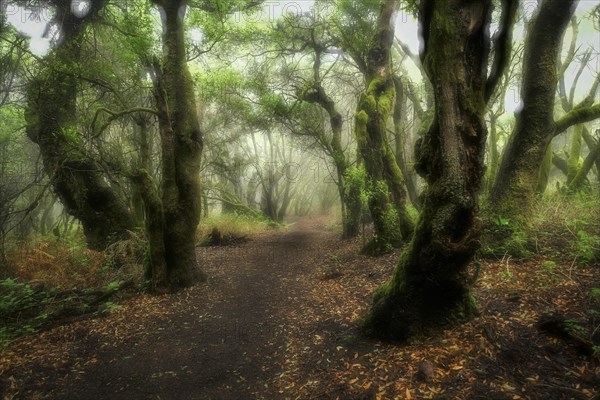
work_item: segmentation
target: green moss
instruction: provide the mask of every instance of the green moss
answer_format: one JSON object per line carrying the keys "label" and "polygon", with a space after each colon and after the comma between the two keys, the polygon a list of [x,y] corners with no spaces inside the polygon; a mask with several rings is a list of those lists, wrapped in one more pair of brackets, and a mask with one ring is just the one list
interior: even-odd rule
{"label": "green moss", "polygon": [[365,96],[363,101],[361,104],[361,108],[367,112],[369,114],[373,114],[376,110],[377,103],[376,98],[374,95],[369,93]]}
{"label": "green moss", "polygon": [[370,81],[366,92],[362,97],[361,108],[370,113],[378,112],[382,119],[387,120],[394,104],[395,90],[394,86],[390,79],[386,79],[379,77],[375,77]]}
{"label": "green moss", "polygon": [[355,115],[355,123],[358,125],[367,127],[366,126],[369,118],[367,112],[364,110],[359,110]]}
{"label": "green moss", "polygon": [[385,89],[387,82],[388,81],[380,77],[376,77],[370,80],[367,90],[367,93],[372,94],[370,95],[377,94]]}
{"label": "green moss", "polygon": [[383,298],[391,296],[390,295],[392,286],[391,281],[386,281],[386,282],[380,285],[373,293],[373,301],[376,302]]}
{"label": "green moss", "polygon": [[405,278],[397,279],[403,276],[409,262],[414,261],[411,257],[409,252],[405,252],[395,270],[402,271],[389,281],[381,285],[375,292],[373,298],[373,307],[361,323],[362,332],[367,336],[390,341],[403,341],[411,336],[423,334],[434,334],[446,328],[451,327],[469,320],[477,315],[477,305],[466,284],[455,281],[446,281],[436,283],[426,276],[417,277],[409,283]]}
{"label": "green moss", "polygon": [[552,167],[552,161],[553,155],[552,146],[548,145],[544,158],[538,172],[538,180],[537,182],[536,193],[540,194],[544,193],[547,187],[549,179],[551,167]]}
{"label": "green moss", "polygon": [[395,90],[393,85],[389,84],[387,88],[384,92],[379,95],[377,106],[378,106],[378,110],[384,123],[385,123],[391,112],[394,104]]}

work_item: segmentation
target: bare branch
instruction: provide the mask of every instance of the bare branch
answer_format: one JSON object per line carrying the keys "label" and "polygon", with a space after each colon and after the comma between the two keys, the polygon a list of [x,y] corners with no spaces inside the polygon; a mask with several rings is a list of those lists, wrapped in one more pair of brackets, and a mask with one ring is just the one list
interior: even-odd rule
{"label": "bare branch", "polygon": [[129,114],[141,112],[150,113],[158,116],[159,114],[158,110],[153,109],[144,107],[136,107],[118,112],[110,110],[104,107],[100,107],[96,112],[92,121],[91,125],[92,131],[95,131],[96,122],[101,112],[104,112],[110,114],[109,118],[100,128],[93,136],[94,139],[98,138],[110,125],[113,121],[122,117]]}
{"label": "bare branch", "polygon": [[583,56],[583,57],[578,70],[571,86],[570,94],[569,95],[568,102],[571,106],[574,104],[574,100],[575,92],[579,79],[588,63],[591,57],[591,49],[589,49]]}

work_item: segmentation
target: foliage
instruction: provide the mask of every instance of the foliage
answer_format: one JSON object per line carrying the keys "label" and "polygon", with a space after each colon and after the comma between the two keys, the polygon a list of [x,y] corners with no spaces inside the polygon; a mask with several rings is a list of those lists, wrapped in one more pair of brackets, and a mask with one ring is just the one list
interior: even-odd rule
{"label": "foliage", "polygon": [[221,236],[227,242],[232,243],[245,240],[261,233],[281,226],[282,225],[263,217],[252,216],[233,212],[231,213],[225,213],[216,215],[212,215],[201,221],[198,230],[198,235],[201,244],[211,244],[210,236],[216,228]]}
{"label": "foliage", "polygon": [[110,282],[119,281],[133,281],[141,284],[143,265],[139,253],[131,257],[133,243],[126,241],[121,244],[117,243],[105,253],[88,249],[80,234],[73,234],[61,239],[51,236],[38,237],[34,242],[27,244],[21,243],[21,247],[13,249],[7,256],[7,268],[2,273],[4,277],[18,278],[18,280],[47,288],[60,288],[64,290],[87,288],[93,290],[103,290]]}
{"label": "foliage", "polygon": [[348,197],[347,202],[355,202],[359,203],[360,214],[355,216],[362,220],[368,211],[368,202],[370,194],[366,184],[367,180],[366,171],[362,164],[347,169],[344,178],[346,194]]}
{"label": "foliage", "polygon": [[585,230],[578,230],[577,233],[577,239],[575,243],[576,253],[584,263],[588,264],[599,260],[600,252],[600,236],[592,234],[588,234]]}
{"label": "foliage", "polygon": [[47,314],[37,311],[52,302],[51,294],[32,288],[29,284],[19,283],[11,278],[0,281],[0,348],[17,335],[35,332],[47,320]]}
{"label": "foliage", "polygon": [[527,257],[531,255],[530,244],[527,231],[517,224],[513,223],[511,219],[500,216],[496,216],[485,224],[485,229],[483,237],[483,245],[479,253],[485,256],[492,256],[503,257],[507,255],[514,257],[521,258]]}
{"label": "foliage", "polygon": [[335,10],[332,15],[331,22],[331,31],[341,47],[350,53],[355,58],[364,60],[369,50],[375,30],[377,18],[377,13],[380,2],[376,0],[360,1],[354,0],[335,1]]}
{"label": "foliage", "polygon": [[0,280],[0,347],[4,346],[13,339],[20,336],[34,333],[42,329],[47,328],[64,319],[75,318],[86,315],[101,315],[110,313],[119,308],[119,305],[111,301],[103,301],[127,286],[125,281],[116,281],[109,283],[104,291],[82,290],[75,290],[62,291],[57,288],[48,289],[41,285],[33,286],[10,279]]}
{"label": "foliage", "polygon": [[598,261],[600,254],[600,221],[597,211],[600,206],[600,202],[597,192],[588,194],[581,193],[575,196],[570,196],[557,193],[550,194],[541,199],[536,209],[536,213],[533,217],[533,225],[531,235],[536,244],[536,253],[551,256],[551,259],[590,265]]}
{"label": "foliage", "polygon": [[519,258],[528,257],[535,255],[549,258],[561,262],[575,262],[579,264],[590,265],[596,263],[600,260],[600,223],[597,211],[600,205],[597,192],[572,195],[556,192],[547,194],[539,201],[530,219],[531,225],[525,227],[516,225],[509,219],[502,216],[490,217],[487,211],[488,220],[484,237],[484,245],[481,252],[485,255],[490,256],[502,257],[508,255]]}

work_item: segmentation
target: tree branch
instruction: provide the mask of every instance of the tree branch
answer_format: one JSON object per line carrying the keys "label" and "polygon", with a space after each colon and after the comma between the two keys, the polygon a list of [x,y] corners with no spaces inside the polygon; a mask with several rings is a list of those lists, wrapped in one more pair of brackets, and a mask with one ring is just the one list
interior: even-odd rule
{"label": "tree branch", "polygon": [[151,108],[141,107],[136,107],[118,112],[108,109],[104,107],[100,107],[96,112],[92,121],[91,126],[93,133],[95,130],[95,126],[98,118],[101,112],[105,112],[111,115],[108,119],[93,136],[94,139],[98,138],[108,127],[113,121],[122,117],[133,113],[144,112],[150,113],[158,116],[159,114],[157,110]]}
{"label": "tree branch", "polygon": [[492,96],[505,70],[509,64],[511,58],[512,46],[512,34],[519,2],[518,0],[502,0],[502,15],[499,28],[497,32],[495,42],[494,59],[490,74],[486,82],[485,99],[487,103]]}
{"label": "tree branch", "polygon": [[579,79],[588,63],[590,59],[591,55],[591,49],[584,54],[578,70],[571,86],[571,87],[568,99],[568,104],[574,105],[575,92]]}
{"label": "tree branch", "polygon": [[569,128],[574,125],[591,121],[600,118],[600,103],[590,106],[576,107],[571,111],[555,122],[555,130],[552,136],[557,136]]}
{"label": "tree branch", "polygon": [[584,163],[571,182],[567,188],[571,191],[578,191],[582,187],[586,180],[588,174],[592,168],[594,164],[600,155],[600,142],[595,145],[595,147],[591,148],[589,153],[584,161]]}

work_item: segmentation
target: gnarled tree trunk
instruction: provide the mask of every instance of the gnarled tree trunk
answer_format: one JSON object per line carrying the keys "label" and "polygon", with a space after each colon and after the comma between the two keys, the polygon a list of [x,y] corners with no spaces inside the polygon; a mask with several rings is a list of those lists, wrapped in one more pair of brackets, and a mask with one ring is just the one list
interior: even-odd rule
{"label": "gnarled tree trunk", "polygon": [[480,226],[478,215],[478,195],[482,181],[485,144],[487,133],[484,118],[488,90],[493,90],[486,83],[486,74],[489,42],[487,32],[490,21],[490,0],[469,1],[455,0],[440,1],[429,0],[421,2],[420,18],[425,46],[422,56],[423,64],[434,89],[435,115],[433,123],[418,145],[417,158],[417,171],[427,182],[422,209],[412,240],[403,253],[391,279],[377,290],[374,296],[374,304],[364,322],[365,332],[369,335],[390,340],[404,340],[409,336],[471,318],[476,311],[467,276],[467,267],[479,246]]}
{"label": "gnarled tree trunk", "polygon": [[402,176],[393,152],[386,140],[386,128],[394,103],[395,89],[390,66],[390,53],[393,36],[393,19],[397,3],[396,1],[384,1],[382,4],[376,32],[374,36],[372,46],[367,57],[366,89],[359,97],[355,119],[355,132],[358,148],[366,170],[370,193],[369,206],[375,229],[375,236],[363,251],[375,254],[383,252],[399,245],[402,239],[409,240],[413,230],[413,224],[406,209],[406,193]]}
{"label": "gnarled tree trunk", "polygon": [[57,6],[57,21],[62,21],[60,42],[45,61],[46,65],[38,77],[30,82],[27,93],[27,109],[25,113],[28,137],[39,146],[46,172],[50,178],[53,189],[67,211],[81,222],[89,247],[96,249],[103,249],[111,243],[127,237],[127,231],[135,228],[134,220],[124,200],[117,195],[107,183],[99,165],[84,151],[82,136],[77,130],[75,115],[77,111],[76,103],[79,82],[77,66],[81,58],[81,52],[85,27],[105,4],[106,0],[96,0],[91,2],[91,10],[85,18],[76,17],[71,11],[71,1],[54,1]]}

